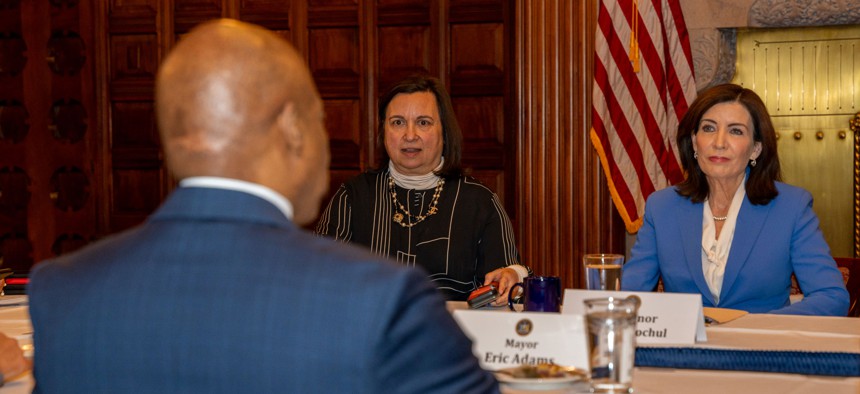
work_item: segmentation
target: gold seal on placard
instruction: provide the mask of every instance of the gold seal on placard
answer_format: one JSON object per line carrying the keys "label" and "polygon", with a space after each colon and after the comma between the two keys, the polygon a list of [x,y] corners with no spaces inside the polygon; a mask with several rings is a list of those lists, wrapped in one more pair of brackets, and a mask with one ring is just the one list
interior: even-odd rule
{"label": "gold seal on placard", "polygon": [[533,323],[528,319],[522,319],[517,322],[515,329],[516,333],[521,336],[526,336],[530,334],[533,328]]}

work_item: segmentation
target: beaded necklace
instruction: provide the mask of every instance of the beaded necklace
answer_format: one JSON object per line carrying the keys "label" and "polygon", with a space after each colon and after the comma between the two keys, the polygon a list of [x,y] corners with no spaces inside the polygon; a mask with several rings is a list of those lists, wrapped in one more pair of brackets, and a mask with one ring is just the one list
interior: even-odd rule
{"label": "beaded necklace", "polygon": [[[391,197],[395,207],[395,212],[393,216],[393,221],[404,227],[411,227],[423,221],[428,217],[437,213],[437,206],[445,182],[443,178],[440,178],[435,189],[432,200],[426,215],[421,215],[413,216],[397,199],[395,187],[395,182],[393,177],[389,176],[388,184]],[[409,217],[409,221],[404,221],[404,214]],[[398,210],[403,212],[398,212]]]}

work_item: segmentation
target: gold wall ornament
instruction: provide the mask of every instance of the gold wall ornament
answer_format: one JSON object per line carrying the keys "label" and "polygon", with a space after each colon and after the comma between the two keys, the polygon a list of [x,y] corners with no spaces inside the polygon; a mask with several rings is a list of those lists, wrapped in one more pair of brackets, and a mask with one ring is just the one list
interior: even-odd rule
{"label": "gold wall ornament", "polygon": [[860,112],[859,112],[854,115],[854,116],[849,122],[849,126],[850,130],[856,133],[856,132],[860,131]]}

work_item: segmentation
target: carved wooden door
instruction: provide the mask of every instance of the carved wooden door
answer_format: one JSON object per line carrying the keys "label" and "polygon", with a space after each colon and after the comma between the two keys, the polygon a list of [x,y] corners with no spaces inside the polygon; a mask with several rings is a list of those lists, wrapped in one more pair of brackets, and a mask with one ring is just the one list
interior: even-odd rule
{"label": "carved wooden door", "polygon": [[26,275],[34,262],[76,249],[90,241],[97,235],[100,175],[96,170],[100,158],[93,74],[94,46],[92,23],[93,11],[88,3],[71,0],[32,1],[0,0],[0,268],[11,268],[19,275]]}

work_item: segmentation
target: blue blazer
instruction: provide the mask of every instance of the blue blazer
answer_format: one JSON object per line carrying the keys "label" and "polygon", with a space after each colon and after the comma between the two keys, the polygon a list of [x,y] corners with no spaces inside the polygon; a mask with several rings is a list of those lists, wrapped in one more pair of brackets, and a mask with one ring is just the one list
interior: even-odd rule
{"label": "blue blazer", "polygon": [[423,272],[384,262],[361,249],[316,236],[297,227],[269,202],[242,192],[203,188],[179,188],[148,221],[136,228],[104,240],[78,252],[36,265],[29,290],[34,331],[36,392],[60,393],[435,393],[498,392],[497,384],[491,374],[481,369],[471,350],[471,343],[445,308],[444,302]]}
{"label": "blue blazer", "polygon": [[[703,206],[677,194],[675,187],[654,192],[647,201],[644,219],[631,254],[630,260],[623,268],[622,289],[633,291],[652,291],[661,276],[665,292],[701,293],[703,306],[739,309],[755,313],[767,313],[845,316],[848,310],[849,296],[819,226],[819,221],[812,208],[812,196],[804,189],[777,182],[779,195],[766,205],[753,205],[745,198],[740,209],[719,299],[719,305],[715,303],[705,280],[702,268],[702,224]],[[792,272],[805,296],[801,302],[791,305],[789,299]]]}

